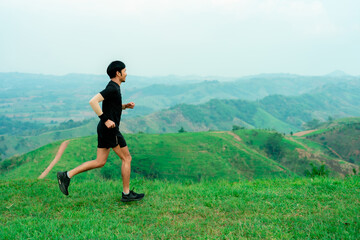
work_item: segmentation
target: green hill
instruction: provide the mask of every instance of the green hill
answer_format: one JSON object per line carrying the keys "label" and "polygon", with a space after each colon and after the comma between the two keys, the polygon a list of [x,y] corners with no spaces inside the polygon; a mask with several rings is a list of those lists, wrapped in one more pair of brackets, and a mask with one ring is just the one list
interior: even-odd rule
{"label": "green hill", "polygon": [[[133,158],[132,165],[132,176],[139,176],[151,179],[184,180],[199,181],[213,179],[226,179],[230,181],[237,181],[241,179],[249,179],[300,176],[304,175],[305,170],[311,170],[310,162],[317,166],[326,165],[330,172],[330,176],[342,176],[353,174],[353,169],[358,171],[359,167],[329,154],[328,150],[318,143],[304,139],[298,140],[294,137],[284,137],[279,133],[262,130],[243,130],[232,132],[209,132],[162,134],[126,134],[126,139]],[[45,170],[54,157],[61,142],[55,142],[21,156],[15,157],[2,161],[0,165],[2,179],[13,179],[21,177],[36,178]],[[97,140],[95,136],[71,140],[61,159],[46,178],[54,177],[57,171],[70,169],[77,166],[86,161],[96,159],[96,150]],[[81,174],[77,179],[117,179],[121,177],[121,160],[112,152],[105,167]]]}
{"label": "green hill", "polygon": [[328,122],[321,126],[315,131],[304,136],[307,137],[306,138],[319,143],[323,145],[332,151],[336,152],[340,158],[351,163],[355,164],[360,165],[360,148],[359,150],[360,142],[360,118],[345,118]]}
{"label": "green hill", "polygon": [[182,127],[189,131],[224,130],[231,130],[233,125],[245,126],[249,128],[263,128],[276,129],[283,132],[289,132],[294,129],[298,130],[298,128],[288,124],[272,116],[255,103],[242,100],[216,100],[214,99],[204,104],[198,105],[181,104],[167,110],[163,110],[159,112],[151,114],[147,116],[134,119],[125,120],[127,124],[127,129],[133,132],[141,131],[148,133],[155,133],[176,132]]}
{"label": "green hill", "polygon": [[22,179],[0,181],[0,227],[2,239],[354,239],[358,239],[360,219],[359,215],[360,207],[359,200],[360,179],[358,175],[343,179],[321,178],[310,179],[306,178],[274,179],[230,182],[222,180],[192,184],[154,180],[132,179],[131,183],[138,191],[147,194],[141,202],[126,204],[120,202],[122,186],[122,181],[104,180],[73,181],[70,187],[70,194],[67,198],[59,191],[56,180],[52,178],[48,180]]}
{"label": "green hill", "polygon": [[[360,109],[357,99],[353,93],[353,89],[348,89],[347,86],[336,94],[320,93],[316,92],[293,97],[278,95],[272,95],[257,101],[215,99],[200,105],[182,104],[146,116],[133,119],[127,119],[129,123],[127,127],[132,132],[142,131],[148,133],[161,133],[177,131],[181,126],[190,131],[225,130],[231,130],[233,125],[237,125],[250,128],[274,129],[280,132],[290,133],[291,131],[295,132],[304,129],[306,123],[314,119],[318,119],[325,122],[330,116],[338,118],[341,117],[360,116]],[[360,87],[356,88],[360,93]]]}
{"label": "green hill", "polygon": [[[126,139],[133,158],[132,170],[133,174],[153,178],[158,178],[179,180],[186,179],[197,181],[203,179],[211,179],[222,178],[230,180],[236,180],[246,178],[266,176],[285,176],[294,174],[280,168],[276,162],[261,155],[236,140],[232,135],[225,133],[201,132],[203,133],[191,133],[155,135],[145,134],[127,134]],[[21,156],[4,160],[1,164],[3,170],[13,169],[2,173],[2,177],[9,178],[27,177],[36,178],[44,170],[54,157],[60,142],[56,142]],[[95,136],[71,140],[59,163],[54,168],[50,175],[59,170],[77,166],[83,162],[96,158],[96,148],[97,140]],[[90,179],[96,176],[108,179],[121,177],[120,170],[121,160],[112,152],[107,163],[104,168],[85,173],[81,178]],[[22,163],[19,167],[12,167],[13,163],[17,164]]]}
{"label": "green hill", "polygon": [[38,129],[39,133],[34,134],[29,131],[16,135],[4,135],[0,136],[0,157],[4,159],[12,156],[17,155],[23,154],[45,145],[55,141],[67,139],[72,138],[88,136],[96,133],[97,119],[84,121],[80,126],[63,129],[52,128],[48,128],[44,131],[39,130]]}

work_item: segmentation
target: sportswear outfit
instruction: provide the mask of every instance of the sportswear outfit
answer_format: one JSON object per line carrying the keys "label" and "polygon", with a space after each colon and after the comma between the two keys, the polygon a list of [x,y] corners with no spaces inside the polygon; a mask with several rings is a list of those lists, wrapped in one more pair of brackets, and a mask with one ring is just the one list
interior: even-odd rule
{"label": "sportswear outfit", "polygon": [[115,124],[115,128],[107,128],[105,124],[101,119],[98,124],[97,128],[98,140],[98,148],[115,148],[118,144],[122,148],[127,146],[126,142],[123,136],[119,130],[122,111],[122,99],[120,87],[116,82],[110,81],[104,90],[100,92],[104,99],[102,105],[102,109],[103,113],[106,117],[106,119],[112,120]]}
{"label": "sportswear outfit", "polygon": [[[116,82],[110,81],[104,90],[100,92],[104,99],[102,105],[103,116],[102,114],[101,119],[97,126],[98,142],[98,148],[114,148],[119,144],[121,148],[127,146],[126,142],[119,130],[122,110],[122,99],[121,94],[120,87]],[[64,172],[58,172],[57,176],[59,187],[62,193],[69,196],[68,188],[70,184],[70,179],[66,171]],[[121,201],[125,202],[138,201],[144,197],[144,193],[138,194],[132,190],[127,194],[122,193]],[[105,123],[108,119],[112,120],[115,124],[115,128],[107,128]]]}

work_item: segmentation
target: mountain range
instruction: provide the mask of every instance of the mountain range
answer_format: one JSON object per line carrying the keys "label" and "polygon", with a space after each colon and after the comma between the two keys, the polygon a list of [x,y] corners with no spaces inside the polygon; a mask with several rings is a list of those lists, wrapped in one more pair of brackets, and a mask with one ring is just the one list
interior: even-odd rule
{"label": "mountain range", "polygon": [[231,130],[233,125],[237,125],[241,127],[252,128],[274,129],[280,132],[290,133],[306,129],[306,123],[314,119],[318,119],[323,122],[329,118],[339,118],[353,116],[360,116],[360,81],[352,81],[344,83],[332,83],[324,85],[304,94],[296,96],[271,95],[255,101],[237,100],[228,100],[214,99],[200,105],[180,104],[165,110],[142,117],[131,119],[126,119],[126,128],[131,132],[143,131],[149,133],[173,132],[182,127],[189,131],[224,130]]}
{"label": "mountain range", "polygon": [[[333,73],[325,76],[303,76],[291,74],[263,74],[223,80],[221,77],[179,77],[175,76],[161,77],[142,77],[129,75],[126,82],[121,85],[121,89],[124,102],[131,101],[136,102],[136,110],[125,113],[130,117],[142,116],[180,104],[201,104],[213,99],[239,99],[253,101],[258,100],[270,95],[278,94],[286,96],[295,96],[310,92],[329,84],[360,82],[360,77]],[[48,124],[52,121],[60,122],[72,119],[76,121],[91,117],[93,113],[88,103],[91,97],[103,89],[109,80],[106,75],[71,74],[62,76],[42,75],[19,73],[0,73],[0,93],[1,97],[0,114],[22,121],[35,121]]]}
{"label": "mountain range", "polygon": [[[174,76],[158,78],[129,77],[122,87],[124,101],[136,101],[135,110],[127,110],[123,112],[121,131],[131,133],[143,132],[148,133],[157,133],[176,132],[182,127],[187,131],[231,130],[234,125],[247,128],[273,129],[285,133],[300,131],[308,128],[307,123],[312,120],[325,121],[329,118],[338,118],[354,116],[360,116],[359,104],[360,78],[346,75],[340,72],[336,72],[329,75],[314,77],[285,74],[265,74],[221,81],[192,77],[183,78]],[[107,81],[104,76],[74,74],[63,76],[36,75],[16,73],[0,73],[0,80],[2,99],[0,106],[0,144],[0,157],[4,159],[15,154],[21,154],[53,141],[96,134],[97,119],[89,106],[88,101],[97,90],[103,88]],[[88,119],[80,122],[75,119]]]}

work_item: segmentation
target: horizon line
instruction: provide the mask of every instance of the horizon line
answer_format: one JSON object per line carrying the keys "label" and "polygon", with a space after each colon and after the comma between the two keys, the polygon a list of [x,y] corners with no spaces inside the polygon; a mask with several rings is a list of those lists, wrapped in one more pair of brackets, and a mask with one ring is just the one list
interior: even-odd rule
{"label": "horizon line", "polygon": [[[213,75],[203,75],[191,74],[183,75],[177,74],[155,75],[147,75],[149,76],[132,74],[128,75],[130,78],[131,76],[138,77],[150,78],[157,77],[178,77],[187,78],[191,77],[210,78],[226,78],[230,79],[243,78],[264,75],[286,75],[301,76],[312,77],[327,76],[340,77],[344,76],[355,77],[360,77],[360,75],[352,75],[345,72],[341,70],[335,70],[331,72],[319,75],[309,75],[293,73],[283,72],[272,72],[274,73],[268,72],[258,73],[239,76],[235,76]],[[35,75],[52,76],[59,77],[73,75],[82,75],[103,76],[108,76],[104,73],[105,74],[85,73],[77,73],[73,72],[64,74],[39,73],[24,72],[14,71],[11,71],[7,72],[0,72],[0,74],[22,74]]]}

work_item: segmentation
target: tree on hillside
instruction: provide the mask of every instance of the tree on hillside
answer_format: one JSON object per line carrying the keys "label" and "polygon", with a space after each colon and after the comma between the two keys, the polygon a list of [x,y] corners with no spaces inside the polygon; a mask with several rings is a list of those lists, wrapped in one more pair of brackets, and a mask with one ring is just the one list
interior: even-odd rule
{"label": "tree on hillside", "polygon": [[283,136],[279,133],[272,133],[267,139],[265,145],[265,150],[268,155],[273,158],[278,159],[283,155],[284,151],[284,149],[281,143],[282,141]]}
{"label": "tree on hillside", "polygon": [[243,129],[245,128],[237,125],[233,125],[232,131],[241,130],[239,129]]}
{"label": "tree on hillside", "polygon": [[183,133],[186,132],[182,126],[178,131],[179,133]]}
{"label": "tree on hillside", "polygon": [[314,129],[318,128],[321,124],[320,120],[316,119],[314,119],[310,121],[305,124],[305,127],[308,129]]}

